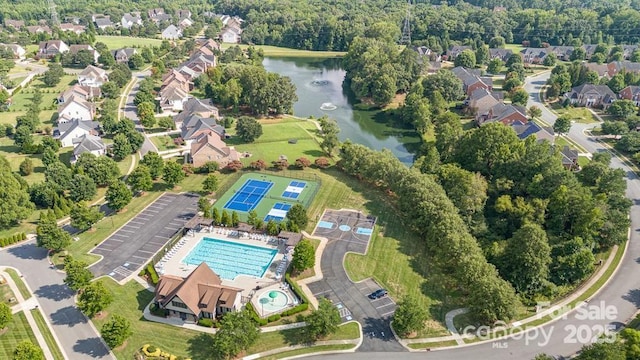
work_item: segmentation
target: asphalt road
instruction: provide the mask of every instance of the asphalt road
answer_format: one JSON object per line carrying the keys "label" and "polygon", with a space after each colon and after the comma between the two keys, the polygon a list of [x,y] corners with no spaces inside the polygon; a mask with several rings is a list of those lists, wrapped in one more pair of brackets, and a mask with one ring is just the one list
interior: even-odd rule
{"label": "asphalt road", "polygon": [[69,358],[74,360],[107,359],[115,359],[111,355],[98,334],[91,325],[90,321],[75,307],[74,294],[63,282],[65,275],[51,268],[46,258],[47,254],[46,250],[36,247],[34,240],[0,252],[0,263],[4,265],[14,267],[20,270],[24,277],[23,279],[32,290],[40,305],[52,325],[52,329],[56,334],[62,347]]}
{"label": "asphalt road", "polygon": [[138,272],[141,267],[148,263],[152,256],[162,248],[178,230],[182,228],[186,222],[196,214],[198,196],[189,194],[164,194],[156,200],[127,223],[111,235],[103,242],[90,252],[103,256],[102,260],[88,267],[96,277],[107,275],[119,282],[133,274]]}
{"label": "asphalt road", "polygon": [[[614,155],[611,166],[625,170],[627,185],[627,197],[634,202],[630,212],[631,222],[630,240],[627,251],[616,274],[602,290],[587,303],[581,304],[579,310],[574,311],[552,323],[523,333],[519,337],[515,336],[506,340],[454,348],[446,350],[434,350],[429,352],[407,353],[382,353],[322,355],[311,357],[316,359],[385,360],[390,358],[397,359],[444,359],[448,360],[459,359],[533,359],[537,354],[542,353],[557,356],[569,356],[577,352],[585,343],[589,343],[612,326],[618,328],[632,318],[640,307],[640,266],[640,179],[618,158]],[[537,105],[542,111],[542,119],[552,125],[557,117],[541,103],[538,94],[540,89],[549,77],[549,72],[527,79],[524,87],[531,95],[528,106]],[[570,138],[590,152],[608,151],[603,145],[586,135],[583,130],[596,125],[574,124],[569,134]]]}
{"label": "asphalt road", "polygon": [[155,146],[146,135],[143,127],[139,121],[136,110],[136,106],[134,103],[134,99],[139,88],[140,81],[146,77],[151,76],[151,71],[144,71],[142,72],[134,72],[132,75],[136,80],[135,84],[132,87],[130,92],[125,96],[127,96],[125,105],[124,110],[124,116],[134,121],[137,130],[145,135],[145,139],[140,149],[141,156],[143,156],[148,152],[152,151],[157,152],[158,150]]}
{"label": "asphalt road", "polygon": [[[343,320],[349,320],[348,316],[361,323],[364,336],[363,342],[357,351],[370,352],[401,352],[406,350],[393,337],[390,327],[390,320],[396,306],[394,302],[388,298],[373,300],[368,299],[367,295],[381,287],[371,280],[358,283],[354,283],[348,278],[343,265],[344,257],[347,252],[363,253],[366,249],[359,237],[353,235],[351,231],[344,231],[348,236],[342,236],[343,232],[324,233],[322,228],[318,228],[314,234],[320,233],[329,239],[321,257],[321,267],[324,279],[307,285],[316,297],[326,297],[335,304],[339,306]],[[360,219],[354,216],[341,215],[342,213],[333,211],[333,216],[329,218],[325,217],[321,220],[332,221],[336,224],[348,225],[354,230]]]}

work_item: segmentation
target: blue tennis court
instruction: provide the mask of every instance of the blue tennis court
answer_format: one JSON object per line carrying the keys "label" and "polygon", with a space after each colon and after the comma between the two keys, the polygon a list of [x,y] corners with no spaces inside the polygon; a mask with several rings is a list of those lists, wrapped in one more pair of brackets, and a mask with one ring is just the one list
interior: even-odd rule
{"label": "blue tennis court", "polygon": [[283,198],[296,199],[298,198],[306,186],[306,182],[296,181],[291,181],[290,183],[285,190],[282,195]]}
{"label": "blue tennis court", "polygon": [[319,221],[317,226],[320,228],[331,229],[333,229],[334,225],[334,223],[333,222],[323,221]]}
{"label": "blue tennis court", "polygon": [[249,179],[243,185],[223,207],[227,209],[244,212],[249,212],[255,208],[273,185],[273,182],[262,181]]}
{"label": "blue tennis court", "polygon": [[265,222],[268,222],[270,220],[278,221],[282,221],[285,218],[288,211],[291,207],[291,205],[290,204],[282,203],[276,203],[264,219]]}

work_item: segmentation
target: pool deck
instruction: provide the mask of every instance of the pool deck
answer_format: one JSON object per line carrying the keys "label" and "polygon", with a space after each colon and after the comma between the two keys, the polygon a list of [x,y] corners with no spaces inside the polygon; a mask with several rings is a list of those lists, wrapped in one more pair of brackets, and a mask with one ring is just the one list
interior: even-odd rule
{"label": "pool deck", "polygon": [[[212,238],[241,244],[250,245],[279,250],[273,259],[269,267],[261,278],[243,275],[239,275],[233,280],[222,279],[222,284],[225,285],[243,289],[241,295],[243,299],[250,299],[255,309],[260,309],[258,298],[263,292],[274,290],[283,290],[289,297],[291,302],[288,307],[295,306],[294,297],[290,290],[285,287],[284,278],[284,273],[278,280],[276,277],[276,271],[279,265],[284,259],[284,245],[278,243],[275,237],[262,236],[263,240],[257,240],[246,237],[235,237],[230,235],[231,230],[223,228],[214,228],[211,233],[208,229],[204,229],[191,235],[185,235],[168,253],[174,252],[169,259],[160,262],[156,265],[159,275],[170,275],[186,277],[198,266],[194,265],[188,265],[182,262],[204,237]],[[265,317],[272,313],[265,312]],[[254,238],[260,236],[253,234]],[[256,290],[259,286],[260,290]]]}

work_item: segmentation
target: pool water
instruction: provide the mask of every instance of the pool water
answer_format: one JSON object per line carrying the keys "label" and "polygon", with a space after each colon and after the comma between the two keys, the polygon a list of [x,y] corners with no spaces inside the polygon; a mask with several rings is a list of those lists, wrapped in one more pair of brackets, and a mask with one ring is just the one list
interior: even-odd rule
{"label": "pool water", "polygon": [[[260,308],[255,310],[260,311],[262,316],[263,315],[270,313],[279,311],[283,309],[288,305],[289,301],[289,297],[283,292],[279,290],[272,290],[270,291],[266,291],[258,297],[258,301]],[[275,296],[273,299],[269,294],[274,294]]]}
{"label": "pool water", "polygon": [[244,275],[261,278],[269,267],[274,258],[277,253],[277,249],[267,248],[205,237],[191,251],[183,260],[183,263],[190,265],[199,265],[204,262],[216,273],[223,279],[229,280],[233,280],[239,275]]}

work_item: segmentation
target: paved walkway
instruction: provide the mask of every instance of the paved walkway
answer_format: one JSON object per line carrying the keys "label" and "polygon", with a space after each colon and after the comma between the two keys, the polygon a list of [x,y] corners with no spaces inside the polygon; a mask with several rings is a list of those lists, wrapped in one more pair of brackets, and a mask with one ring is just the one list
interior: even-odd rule
{"label": "paved walkway", "polygon": [[[18,312],[23,311],[28,322],[35,336],[39,346],[42,350],[46,359],[50,360],[54,359],[53,355],[46,342],[30,310],[36,308],[40,311],[38,300],[33,295],[27,300],[24,299],[17,286],[11,277],[3,270],[7,267],[0,267],[0,271],[3,272],[2,277],[4,278],[11,289],[18,303],[12,307],[12,313],[14,314]],[[52,331],[55,342],[59,343],[58,339]],[[25,283],[25,285],[31,294],[31,291]],[[48,322],[45,326],[49,326]],[[43,318],[47,319],[44,315]]]}
{"label": "paved walkway", "polygon": [[455,327],[454,320],[455,317],[469,312],[469,308],[459,308],[461,309],[456,309],[448,312],[445,316],[445,321],[448,331],[452,333],[454,339],[458,345],[462,345],[466,343],[459,334],[457,328]]}

